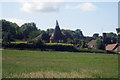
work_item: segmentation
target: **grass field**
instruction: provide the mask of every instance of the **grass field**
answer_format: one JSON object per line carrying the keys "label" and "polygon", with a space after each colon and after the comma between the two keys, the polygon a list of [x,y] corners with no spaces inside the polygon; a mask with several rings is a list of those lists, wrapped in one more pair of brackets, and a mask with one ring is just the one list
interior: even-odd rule
{"label": "grass field", "polygon": [[110,54],[104,54],[96,53],[98,54],[93,53],[89,53],[65,52],[61,52],[37,51],[18,50],[3,50],[2,53],[3,69],[2,76],[4,78],[117,78],[118,76],[118,55]]}
{"label": "grass field", "polygon": [[2,43],[2,39],[0,39],[0,43]]}

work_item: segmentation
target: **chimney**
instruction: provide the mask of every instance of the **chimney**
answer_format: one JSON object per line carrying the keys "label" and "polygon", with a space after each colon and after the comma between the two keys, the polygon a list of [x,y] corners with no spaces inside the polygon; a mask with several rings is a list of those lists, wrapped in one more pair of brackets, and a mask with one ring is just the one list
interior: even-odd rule
{"label": "chimney", "polygon": [[105,43],[106,45],[106,33],[103,33],[102,37],[104,45]]}
{"label": "chimney", "polygon": [[106,33],[103,33],[102,38],[105,39],[106,37]]}

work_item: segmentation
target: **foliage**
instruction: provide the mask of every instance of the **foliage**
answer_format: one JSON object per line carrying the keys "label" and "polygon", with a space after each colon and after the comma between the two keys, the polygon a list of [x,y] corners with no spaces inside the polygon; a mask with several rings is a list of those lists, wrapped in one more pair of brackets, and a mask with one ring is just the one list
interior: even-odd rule
{"label": "foliage", "polygon": [[41,39],[41,38],[36,39],[38,40],[34,40],[32,41],[34,48],[43,48],[44,43],[43,42]]}
{"label": "foliage", "polygon": [[[37,28],[35,23],[33,22],[29,23],[25,23],[20,27],[15,23],[13,23],[9,21],[4,20],[0,20],[0,23],[2,23],[2,27],[0,24],[0,30],[2,30],[2,36],[0,36],[0,37],[4,38],[1,40],[5,43],[8,43],[12,41],[18,41],[16,40],[22,41],[26,41],[30,42],[35,38],[39,37],[39,35],[41,35],[40,38],[43,40],[41,41],[48,42],[49,42],[50,36],[54,30],[54,29],[51,28],[46,30],[41,30]],[[92,40],[97,38],[100,35],[97,33],[93,34],[93,36],[92,37],[86,36],[85,37],[80,29],[72,30],[63,29],[61,30],[64,36],[65,41],[64,42],[73,44],[77,44],[81,45],[81,48],[87,48],[86,44]],[[112,43],[116,43],[117,39],[117,35],[114,33],[107,33],[107,44]],[[119,32],[119,28],[115,29]],[[120,41],[119,37],[118,38]]]}
{"label": "foliage", "polygon": [[41,43],[41,39],[37,40],[32,42],[33,43],[23,42],[16,42],[6,43],[2,43],[3,45],[2,44],[3,48],[15,49],[26,50],[24,49],[31,50],[37,50],[38,49],[44,51],[42,50],[47,51],[45,50],[50,51],[62,51],[77,52],[82,52],[97,53],[107,53],[116,54],[116,52],[111,51],[107,51],[95,49],[84,48],[78,47],[80,48],[75,48],[73,44],[59,43],[45,43],[45,45],[42,41]]}
{"label": "foliage", "polygon": [[117,33],[120,33],[120,28],[116,28]]}
{"label": "foliage", "polygon": [[120,28],[116,28],[116,30],[118,34],[117,39],[118,43],[120,43]]}
{"label": "foliage", "polygon": [[116,43],[117,39],[117,35],[115,33],[111,32],[109,33],[107,33],[106,36],[108,39],[110,39],[110,42],[108,42],[109,40],[107,40],[107,44],[108,43],[113,43],[111,44]]}
{"label": "foliage", "polygon": [[2,34],[3,42],[7,41],[10,42],[8,41],[13,41],[13,40],[18,38],[18,35],[17,35],[19,31],[18,32],[19,26],[15,23],[14,23],[4,20],[0,20],[0,23],[2,23]]}
{"label": "foliage", "polygon": [[29,36],[29,40],[31,40],[35,38],[40,35],[40,30],[36,30],[31,32],[30,31],[28,38]]}
{"label": "foliage", "polygon": [[58,51],[73,51],[73,52],[78,50],[72,45],[74,44],[70,44],[60,43],[45,43],[47,44],[43,47],[47,50],[51,50],[55,51],[53,50]]}
{"label": "foliage", "polygon": [[106,50],[105,49],[105,45],[102,40],[103,39],[97,38],[95,45],[96,49]]}
{"label": "foliage", "polygon": [[86,42],[82,40],[81,43],[80,48],[88,48],[87,43]]}
{"label": "foliage", "polygon": [[63,45],[68,46],[73,46],[73,44],[69,44],[63,43],[44,43],[47,45],[61,45],[65,46]]}
{"label": "foliage", "polygon": [[7,42],[10,43],[12,41],[14,41],[13,34],[12,36],[10,32],[8,32],[5,36],[4,34],[3,41],[1,42],[5,43]]}
{"label": "foliage", "polygon": [[92,40],[93,40],[93,37],[92,37],[86,36],[88,37],[85,37],[84,41],[88,43]]}
{"label": "foliage", "polygon": [[47,29],[46,33],[51,34],[53,33],[54,29],[50,28],[51,29]]}
{"label": "foliage", "polygon": [[18,49],[22,50],[27,49],[34,49],[33,45],[29,43],[4,43],[3,42],[2,47],[5,48]]}
{"label": "foliage", "polygon": [[30,38],[29,37],[29,34],[33,31],[37,31],[37,28],[35,23],[27,23],[23,24],[20,28],[20,32],[21,30],[22,34],[25,34],[22,36],[26,39]]}
{"label": "foliage", "polygon": [[69,41],[66,40],[73,40],[73,38],[69,31],[65,30],[62,31],[64,32],[62,32],[67,43],[68,42],[69,44]]}
{"label": "foliage", "polygon": [[0,39],[0,45],[2,43],[2,39]]}
{"label": "foliage", "polygon": [[118,35],[117,40],[118,38],[118,43],[120,43],[120,35]]}
{"label": "foliage", "polygon": [[2,22],[0,20],[0,39],[2,39]]}
{"label": "foliage", "polygon": [[92,37],[93,37],[94,41],[95,40],[99,37],[99,34],[98,33],[94,33]]}
{"label": "foliage", "polygon": [[68,43],[73,44],[73,40],[69,38],[68,37],[66,42]]}
{"label": "foliage", "polygon": [[33,43],[23,42],[17,42],[5,43],[1,43],[3,44],[3,48],[7,48],[20,49],[29,49],[27,50],[34,49],[42,49],[44,44],[41,39],[36,40],[30,41]]}
{"label": "foliage", "polygon": [[27,44],[26,40],[25,42],[9,42],[12,43],[18,44],[22,43],[26,43]]}

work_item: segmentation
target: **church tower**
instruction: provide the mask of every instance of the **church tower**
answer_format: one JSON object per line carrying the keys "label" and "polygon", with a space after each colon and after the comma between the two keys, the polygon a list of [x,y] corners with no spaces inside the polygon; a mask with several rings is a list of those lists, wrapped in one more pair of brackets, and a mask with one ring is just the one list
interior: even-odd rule
{"label": "church tower", "polygon": [[55,28],[50,38],[50,43],[63,43],[64,42],[64,38],[62,33],[61,32],[57,19],[56,21]]}

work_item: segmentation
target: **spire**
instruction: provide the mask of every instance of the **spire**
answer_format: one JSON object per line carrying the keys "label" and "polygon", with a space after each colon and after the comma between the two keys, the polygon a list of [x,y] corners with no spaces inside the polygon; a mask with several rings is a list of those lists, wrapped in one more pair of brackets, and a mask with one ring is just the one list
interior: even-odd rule
{"label": "spire", "polygon": [[56,25],[54,26],[59,26],[57,19],[56,21]]}

